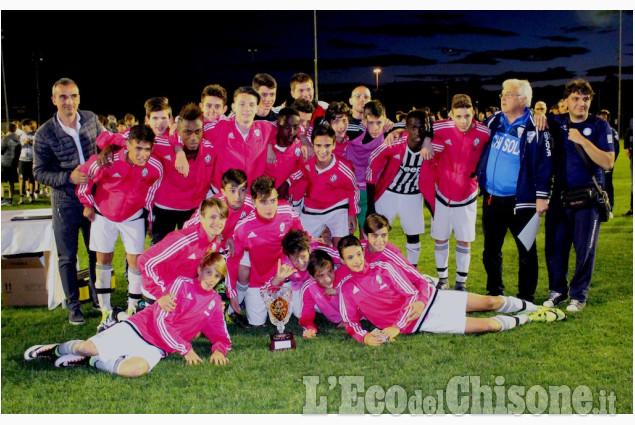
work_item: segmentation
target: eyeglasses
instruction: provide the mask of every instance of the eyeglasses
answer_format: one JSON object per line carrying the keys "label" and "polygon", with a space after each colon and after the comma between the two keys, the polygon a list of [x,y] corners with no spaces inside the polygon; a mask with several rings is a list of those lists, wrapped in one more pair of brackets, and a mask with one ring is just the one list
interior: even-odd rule
{"label": "eyeglasses", "polygon": [[508,99],[515,96],[519,97],[522,95],[511,93],[500,93],[499,96],[499,98],[506,98]]}

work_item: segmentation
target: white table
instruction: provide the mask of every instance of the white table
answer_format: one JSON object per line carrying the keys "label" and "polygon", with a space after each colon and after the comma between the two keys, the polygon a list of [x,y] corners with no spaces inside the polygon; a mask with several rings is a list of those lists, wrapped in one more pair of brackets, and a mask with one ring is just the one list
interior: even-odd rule
{"label": "white table", "polygon": [[25,220],[11,221],[14,216],[52,216],[52,208],[46,209],[1,211],[1,249],[2,255],[10,255],[49,251],[49,264],[46,277],[48,300],[48,308],[52,310],[62,303],[65,298],[58,266],[58,255],[52,227],[52,219]]}

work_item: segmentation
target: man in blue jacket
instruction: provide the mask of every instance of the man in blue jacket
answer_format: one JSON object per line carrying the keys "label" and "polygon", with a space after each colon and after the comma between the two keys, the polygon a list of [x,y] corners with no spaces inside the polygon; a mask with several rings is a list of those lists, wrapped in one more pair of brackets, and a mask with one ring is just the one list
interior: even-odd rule
{"label": "man in blue jacket", "polygon": [[518,236],[534,215],[541,215],[547,210],[551,175],[551,154],[549,133],[545,131],[537,131],[529,108],[532,98],[532,90],[528,81],[524,80],[511,79],[504,82],[501,97],[501,112],[492,115],[486,123],[491,131],[491,136],[481,156],[477,172],[480,187],[484,196],[482,220],[484,240],[483,263],[487,273],[487,291],[489,296],[504,295],[504,286],[502,278],[502,247],[508,228],[514,237],[519,253],[518,288],[518,298],[533,302],[538,276],[538,263],[535,239],[527,249]]}
{"label": "man in blue jacket", "polygon": [[83,207],[75,193],[76,185],[88,182],[88,176],[76,169],[92,155],[97,153],[96,140],[101,128],[96,115],[88,111],[77,111],[80,101],[79,88],[72,79],[62,78],[53,85],[52,94],[52,102],[57,108],[57,113],[39,128],[35,135],[34,144],[34,176],[37,181],[52,188],[53,229],[59,258],[59,269],[63,288],[68,302],[69,322],[74,325],[81,325],[85,323],[80,307],[76,265],[79,233],[80,228],[89,254],[89,265],[91,289],[95,279],[94,273],[96,259],[94,251],[88,250],[90,235],[90,223],[83,215]]}
{"label": "man in blue jacket", "polygon": [[[566,311],[577,312],[585,307],[593,271],[600,226],[599,213],[594,199],[590,198],[574,204],[562,202],[566,197],[571,198],[571,194],[589,190],[592,194],[597,191],[596,184],[603,186],[604,170],[612,170],[615,159],[614,147],[617,142],[608,123],[595,115],[589,114],[589,109],[594,93],[589,83],[581,78],[567,83],[563,98],[568,109],[568,113],[556,115],[547,114],[547,122],[554,141],[554,177],[552,207],[547,215],[545,227],[545,252],[549,276],[550,296],[542,305],[553,307],[570,298]],[[572,244],[576,254],[576,264],[574,274],[567,283],[569,268],[569,255]]]}

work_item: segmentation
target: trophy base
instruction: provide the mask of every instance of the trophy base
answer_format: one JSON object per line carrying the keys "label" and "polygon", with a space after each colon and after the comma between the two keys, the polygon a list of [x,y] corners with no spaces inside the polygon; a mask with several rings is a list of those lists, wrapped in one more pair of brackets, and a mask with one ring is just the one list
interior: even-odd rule
{"label": "trophy base", "polygon": [[294,338],[292,332],[287,332],[283,333],[276,333],[270,335],[270,351],[282,351],[296,348]]}

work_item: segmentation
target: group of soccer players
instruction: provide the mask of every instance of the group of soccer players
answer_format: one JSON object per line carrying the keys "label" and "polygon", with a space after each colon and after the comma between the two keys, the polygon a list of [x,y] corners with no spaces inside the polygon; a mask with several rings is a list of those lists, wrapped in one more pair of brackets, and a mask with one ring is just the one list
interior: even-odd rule
{"label": "group of soccer players", "polygon": [[[477,182],[473,174],[491,131],[475,119],[470,97],[461,93],[453,97],[450,119],[433,123],[423,110],[411,110],[403,124],[389,121],[385,107],[363,85],[354,89],[348,102],[314,102],[313,82],[308,74],[295,74],[290,81],[291,98],[275,109],[276,81],[268,74],[257,74],[251,86],[240,87],[233,93],[230,117],[225,116],[229,105],[227,91],[217,84],[204,87],[199,104],[186,104],[175,119],[167,98],[150,98],[145,104],[145,122],[120,133],[102,132],[96,142],[102,153],[91,156],[78,170],[87,177],[75,190],[91,223],[90,247],[97,255],[95,287],[102,316],[97,335],[88,340],[33,346],[24,353],[25,359],[52,358],[59,367],[87,364],[127,377],[147,373],[166,354],[179,351],[188,364],[203,362],[188,342],[200,332],[212,341],[211,363],[225,364],[231,345],[224,313],[240,326],[264,326],[268,314],[262,291],[275,291],[286,284],[292,291],[291,309],[302,327],[305,339],[318,336],[314,318],[318,312],[360,342],[374,347],[394,340],[401,332],[471,333],[507,330],[530,321],[556,321],[565,318],[559,309],[539,307],[528,301],[508,296],[486,296],[465,292],[470,258],[470,244],[475,238]],[[113,308],[110,302],[113,254],[117,235],[121,236],[127,259],[128,300],[126,309]],[[434,212],[431,234],[434,239],[438,279],[419,273],[420,235],[424,233],[423,208],[424,200]],[[453,231],[457,240],[455,291],[447,291],[448,241]],[[406,255],[388,241],[392,222],[398,215],[406,238]],[[214,288],[225,277],[227,312]],[[466,317],[471,311],[494,311],[503,313],[490,318]],[[375,327],[369,332],[360,323],[363,317]],[[152,237],[151,247],[144,249],[146,233]]]}

